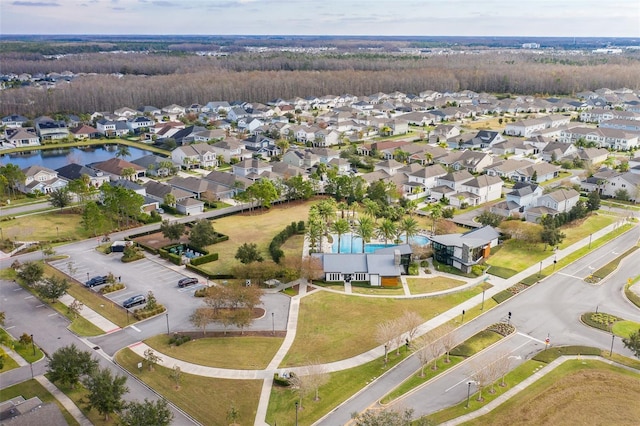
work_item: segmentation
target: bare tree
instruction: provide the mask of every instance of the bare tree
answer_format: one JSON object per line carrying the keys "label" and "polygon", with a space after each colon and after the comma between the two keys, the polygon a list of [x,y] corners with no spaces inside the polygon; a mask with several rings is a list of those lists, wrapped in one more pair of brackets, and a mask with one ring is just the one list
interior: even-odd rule
{"label": "bare tree", "polygon": [[445,324],[441,329],[441,333],[440,342],[444,351],[445,351],[446,357],[445,362],[448,363],[450,362],[450,351],[455,347],[456,343],[456,337],[455,330],[453,326],[449,324]]}
{"label": "bare tree", "polygon": [[388,360],[388,351],[390,347],[391,342],[396,334],[395,328],[391,322],[392,321],[386,321],[381,323],[377,324],[376,331],[376,341],[380,344],[384,345],[385,352],[384,357],[384,363],[386,367]]}
{"label": "bare tree", "polygon": [[478,394],[477,401],[483,401],[482,392],[483,390],[491,380],[491,375],[489,369],[486,365],[476,360],[469,365],[471,370],[470,375],[471,378],[475,383],[478,389]]}
{"label": "bare tree", "polygon": [[502,387],[506,386],[505,379],[506,374],[511,370],[511,361],[509,357],[509,353],[505,352],[497,354],[497,359],[493,363],[497,377],[501,378],[500,379],[500,386]]}
{"label": "bare tree", "polygon": [[424,319],[416,312],[412,311],[405,311],[401,318],[402,324],[402,328],[406,331],[409,344],[413,341],[418,331],[418,328],[424,323]]}
{"label": "bare tree", "polygon": [[[420,378],[425,376],[424,370],[429,363],[436,360],[440,353],[440,345],[438,340],[438,336],[433,330],[420,337],[417,341],[417,345],[416,354],[421,366]],[[437,364],[435,361],[433,370],[437,370]]]}
{"label": "bare tree", "polygon": [[319,401],[319,389],[322,385],[326,384],[329,379],[329,375],[323,365],[317,360],[315,360],[304,367],[296,374],[292,375],[290,381],[294,389],[296,389],[299,395],[299,407],[302,408],[303,404],[303,398],[310,393],[314,393],[314,401]]}

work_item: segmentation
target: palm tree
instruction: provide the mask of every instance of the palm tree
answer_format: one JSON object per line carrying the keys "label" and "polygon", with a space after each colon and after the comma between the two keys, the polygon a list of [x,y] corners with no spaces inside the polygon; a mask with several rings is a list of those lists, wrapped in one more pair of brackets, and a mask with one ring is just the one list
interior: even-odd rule
{"label": "palm tree", "polygon": [[377,233],[378,237],[383,238],[386,246],[388,240],[394,238],[397,232],[395,222],[389,219],[384,219],[377,229]]}
{"label": "palm tree", "polygon": [[378,204],[374,201],[370,199],[366,198],[363,201],[365,212],[368,215],[372,218],[373,218],[375,223],[377,223],[377,219],[378,215],[380,209]]}
{"label": "palm tree", "polygon": [[436,233],[435,232],[435,228],[437,220],[441,217],[442,217],[442,208],[440,204],[434,204],[429,214],[432,220],[432,234]]}
{"label": "palm tree", "polygon": [[115,157],[117,158],[126,157],[131,155],[129,147],[126,145],[118,145],[117,152],[116,150]]}
{"label": "palm tree", "polygon": [[335,211],[335,203],[333,199],[327,199],[322,201],[317,205],[318,213],[325,227],[320,237],[319,245],[322,247],[322,237],[326,232],[330,219],[334,217]]}
{"label": "palm tree", "polygon": [[399,224],[398,231],[405,236],[405,241],[408,245],[410,238],[418,234],[419,228],[418,222],[412,217],[408,217],[403,219]]}
{"label": "palm tree", "polygon": [[338,238],[338,253],[340,253],[341,240],[341,236],[344,234],[348,233],[350,230],[349,222],[345,219],[338,219],[332,224],[331,228],[333,232],[337,234]]}
{"label": "palm tree", "polygon": [[355,234],[362,239],[362,252],[364,253],[365,244],[373,238],[375,229],[374,224],[371,218],[365,216],[358,220],[355,231],[354,230]]}
{"label": "palm tree", "polygon": [[121,175],[123,179],[131,180],[134,175],[136,174],[134,169],[131,167],[127,167],[122,169]]}

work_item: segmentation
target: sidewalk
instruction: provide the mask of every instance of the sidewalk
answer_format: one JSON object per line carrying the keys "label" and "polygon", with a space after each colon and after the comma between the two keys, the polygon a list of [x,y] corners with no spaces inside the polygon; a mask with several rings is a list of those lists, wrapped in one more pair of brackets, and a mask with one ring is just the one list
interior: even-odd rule
{"label": "sidewalk", "polygon": [[92,426],[93,424],[89,420],[72,401],[44,376],[41,375],[34,378],[50,393],[54,396],[57,401],[61,403],[64,407],[74,418],[81,426]]}
{"label": "sidewalk", "polygon": [[[117,325],[102,316],[87,306],[83,305],[80,311],[80,315],[89,321],[102,330],[106,333],[111,333],[122,329]],[[66,294],[58,300],[66,306],[71,305],[75,299],[71,296]]]}

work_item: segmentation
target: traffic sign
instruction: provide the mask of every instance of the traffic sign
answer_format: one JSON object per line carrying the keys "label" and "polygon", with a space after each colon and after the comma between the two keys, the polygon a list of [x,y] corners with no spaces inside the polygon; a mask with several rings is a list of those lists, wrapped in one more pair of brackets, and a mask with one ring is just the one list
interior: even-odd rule
{"label": "traffic sign", "polygon": [[549,345],[550,341],[550,339],[548,338],[545,339],[545,344],[548,345]]}

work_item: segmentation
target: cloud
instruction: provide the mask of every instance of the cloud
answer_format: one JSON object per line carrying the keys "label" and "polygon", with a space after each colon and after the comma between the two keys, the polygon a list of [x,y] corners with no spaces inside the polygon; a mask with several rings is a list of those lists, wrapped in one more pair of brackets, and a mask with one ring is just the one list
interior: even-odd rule
{"label": "cloud", "polygon": [[39,7],[59,7],[60,5],[59,3],[55,2],[43,2],[21,1],[14,1],[12,4],[15,6]]}
{"label": "cloud", "polygon": [[179,5],[172,2],[165,0],[155,0],[151,2],[154,6],[165,7],[176,7]]}

